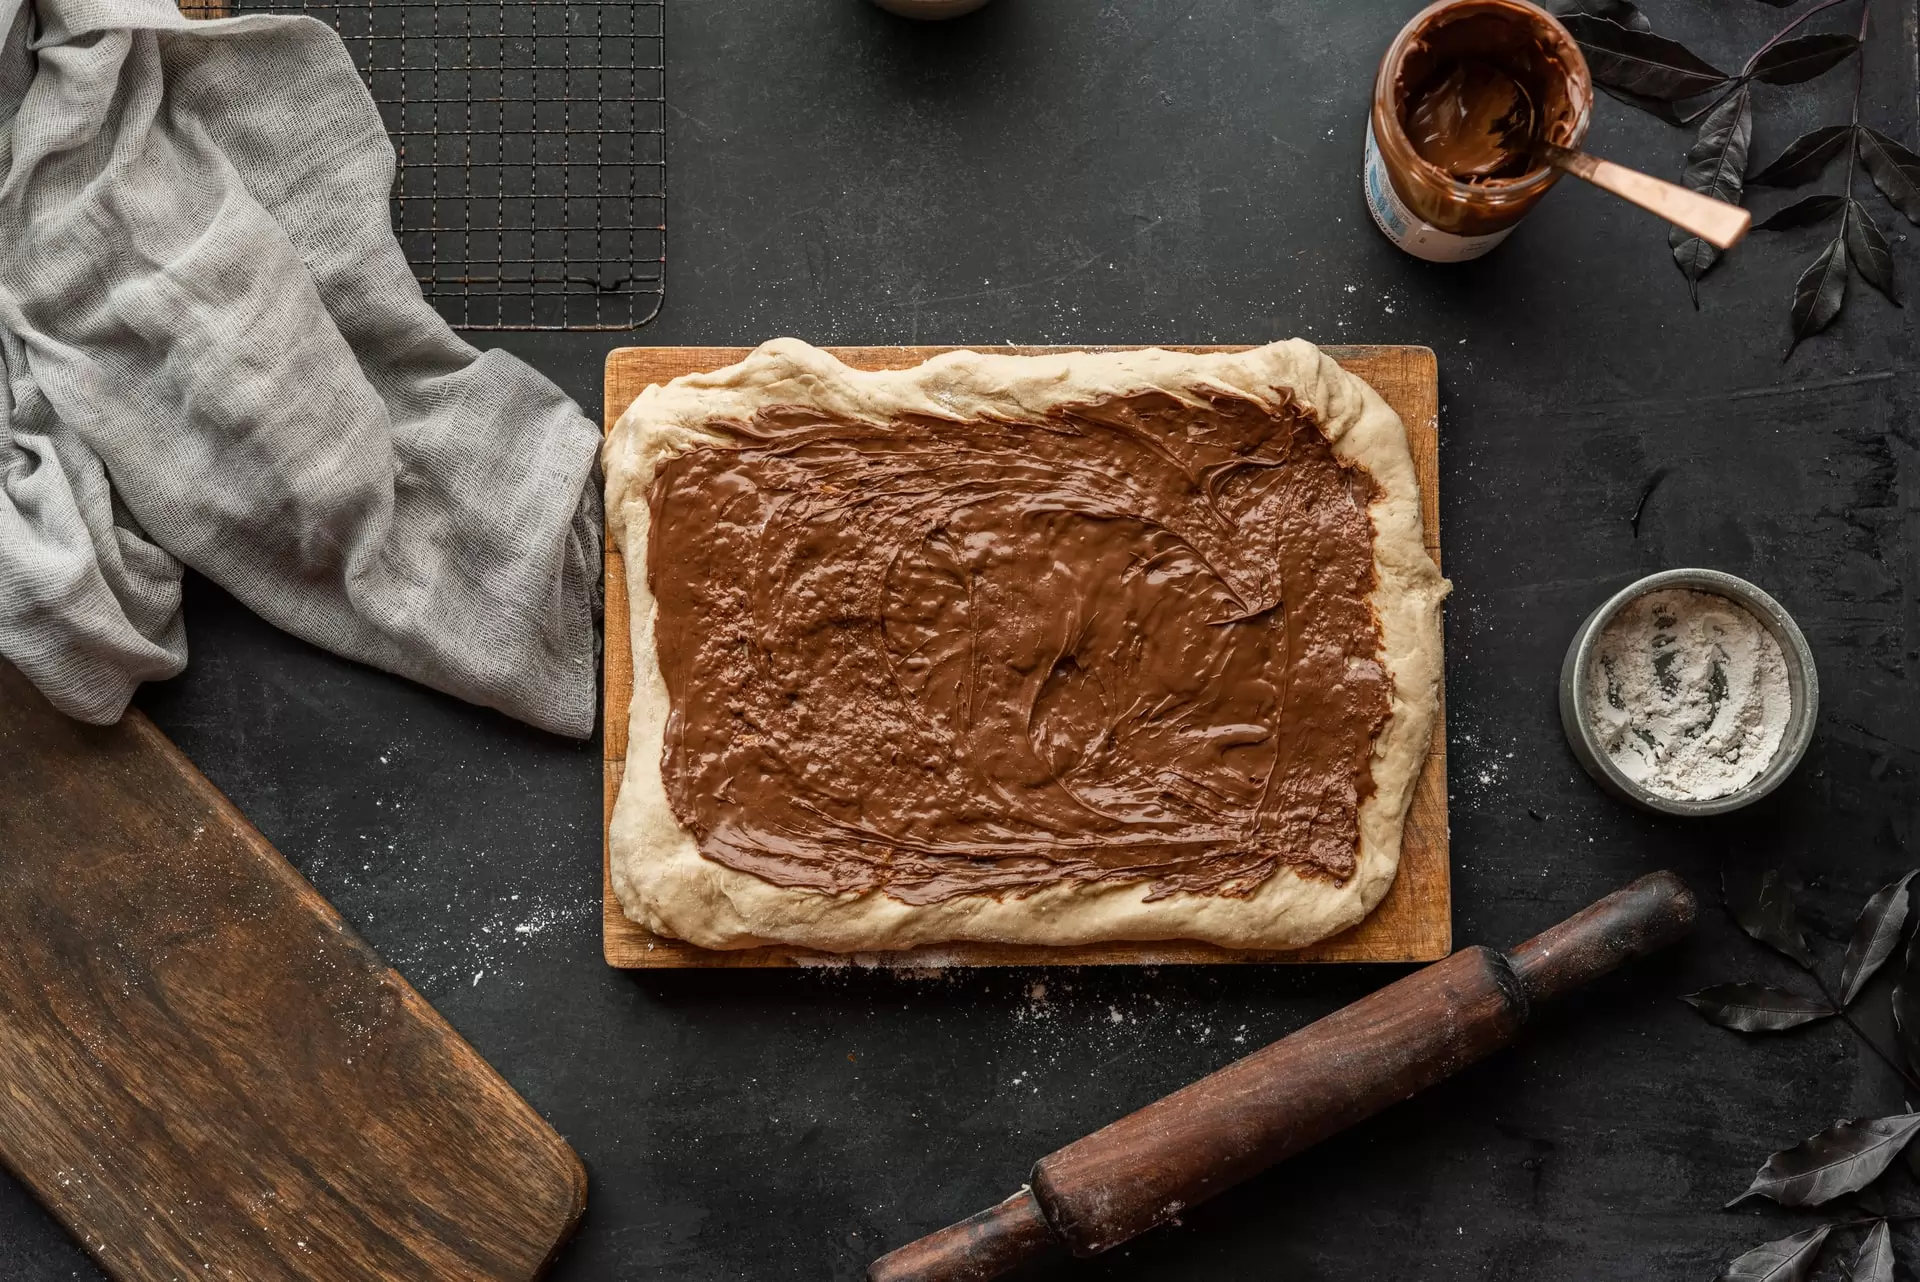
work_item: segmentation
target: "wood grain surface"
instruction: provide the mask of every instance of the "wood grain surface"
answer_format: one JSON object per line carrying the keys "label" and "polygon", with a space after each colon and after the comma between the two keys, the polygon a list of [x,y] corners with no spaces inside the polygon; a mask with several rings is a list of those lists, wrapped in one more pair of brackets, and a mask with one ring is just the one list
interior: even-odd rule
{"label": "wood grain surface", "polygon": [[247,1280],[520,1280],[540,1275],[584,1208],[586,1175],[574,1152],[317,893],[151,723],[135,711],[112,728],[86,727],[59,714],[8,664],[0,668],[0,1030],[0,1157],[119,1282],[211,1278]]}
{"label": "wood grain surface", "polygon": [[[1441,713],[1408,817],[1397,880],[1375,911],[1349,931],[1305,948],[1282,952],[1226,949],[1193,941],[1120,942],[1068,947],[959,943],[846,957],[782,945],[738,950],[708,950],[652,933],[626,916],[613,890],[603,836],[603,948],[608,964],[625,968],[768,967],[846,963],[875,966],[1152,964],[1339,961],[1408,962],[1437,960],[1451,952],[1451,913],[1443,693]],[[1432,349],[1414,346],[1329,346],[1323,350],[1378,390],[1405,423],[1419,479],[1426,548],[1439,562],[1437,363]],[[609,532],[606,547],[603,823],[609,825],[624,772],[632,675],[625,564]],[[605,422],[609,427],[646,385],[738,362],[752,349],[711,347],[617,348],[606,357]],[[828,348],[846,364],[865,369],[905,368],[953,347]],[[978,349],[1018,354],[1126,350],[1109,346],[1080,348],[1008,346]],[[1175,346],[1188,353],[1245,350],[1243,346]]]}

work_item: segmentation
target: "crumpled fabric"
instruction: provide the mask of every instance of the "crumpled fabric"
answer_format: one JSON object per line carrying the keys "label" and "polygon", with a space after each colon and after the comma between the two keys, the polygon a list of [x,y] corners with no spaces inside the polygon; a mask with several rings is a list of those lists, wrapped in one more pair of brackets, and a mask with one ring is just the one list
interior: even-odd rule
{"label": "crumpled fabric", "polygon": [[514,356],[468,346],[426,302],[390,228],[394,151],[377,110],[338,35],[312,18],[264,15],[190,22],[167,0],[0,0],[0,362],[0,650],[64,712],[91,723],[117,720],[139,683],[179,673],[188,658],[180,608],[183,565],[204,574],[270,622],[312,643],[560,733],[585,737],[593,727],[601,502],[592,475],[599,431],[556,386]]}

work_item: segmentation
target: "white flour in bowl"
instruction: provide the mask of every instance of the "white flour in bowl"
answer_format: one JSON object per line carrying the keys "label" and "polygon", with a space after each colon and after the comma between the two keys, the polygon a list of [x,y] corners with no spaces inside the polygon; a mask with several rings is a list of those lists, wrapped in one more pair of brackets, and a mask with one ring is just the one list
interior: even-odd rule
{"label": "white flour in bowl", "polygon": [[1680,800],[1708,800],[1736,792],[1759,776],[1779,749],[1792,709],[1785,659],[1777,641],[1751,612],[1731,599],[1695,589],[1669,589],[1652,592],[1629,603],[1603,628],[1588,674],[1588,711],[1601,748],[1624,774],[1657,795]]}

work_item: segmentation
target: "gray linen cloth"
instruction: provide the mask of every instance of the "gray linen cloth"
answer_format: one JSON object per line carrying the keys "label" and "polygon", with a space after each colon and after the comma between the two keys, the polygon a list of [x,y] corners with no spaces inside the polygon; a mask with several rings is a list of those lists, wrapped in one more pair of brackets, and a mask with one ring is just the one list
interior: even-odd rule
{"label": "gray linen cloth", "polygon": [[390,228],[393,146],[351,59],[332,29],[308,18],[265,16],[189,22],[166,0],[0,0],[0,352],[8,385],[0,403],[0,649],[65,713],[95,723],[118,719],[139,682],[176,674],[187,660],[179,597],[183,563],[205,574],[267,620],[311,642],[564,734],[592,732],[600,504],[591,476],[599,432],[555,386],[517,358],[468,346],[427,305]]}

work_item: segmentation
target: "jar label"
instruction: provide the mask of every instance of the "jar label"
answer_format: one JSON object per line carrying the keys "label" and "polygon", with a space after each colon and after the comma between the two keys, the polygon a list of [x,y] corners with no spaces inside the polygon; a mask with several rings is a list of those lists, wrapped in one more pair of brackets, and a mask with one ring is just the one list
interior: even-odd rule
{"label": "jar label", "polygon": [[1363,182],[1368,206],[1377,225],[1389,240],[1408,253],[1428,261],[1453,262],[1470,260],[1485,254],[1511,234],[1512,225],[1486,235],[1464,236],[1444,231],[1419,218],[1403,201],[1393,186],[1378,148],[1369,118],[1367,132]]}

